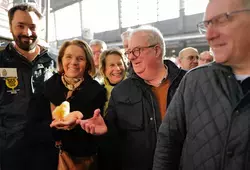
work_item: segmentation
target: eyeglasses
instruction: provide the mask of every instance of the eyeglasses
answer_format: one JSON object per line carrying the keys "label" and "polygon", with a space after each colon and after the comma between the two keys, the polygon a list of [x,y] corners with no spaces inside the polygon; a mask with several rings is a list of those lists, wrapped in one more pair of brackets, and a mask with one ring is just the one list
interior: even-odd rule
{"label": "eyeglasses", "polygon": [[197,27],[199,31],[201,34],[205,34],[207,31],[207,29],[210,23],[215,26],[222,26],[227,23],[228,23],[229,20],[233,14],[235,14],[243,12],[249,12],[250,10],[250,9],[241,9],[243,10],[238,10],[230,12],[220,14],[216,16],[209,20],[203,21],[197,24]]}
{"label": "eyeglasses", "polygon": [[155,45],[152,45],[144,47],[136,47],[132,50],[131,51],[127,51],[123,54],[125,54],[125,56],[127,56],[132,53],[135,57],[139,57],[142,51],[147,48],[152,48],[156,46],[158,44],[153,44]]}

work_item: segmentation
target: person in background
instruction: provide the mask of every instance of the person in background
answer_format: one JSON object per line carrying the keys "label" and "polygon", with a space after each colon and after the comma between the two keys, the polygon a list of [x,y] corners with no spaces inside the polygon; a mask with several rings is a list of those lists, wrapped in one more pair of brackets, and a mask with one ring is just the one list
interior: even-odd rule
{"label": "person in background", "polygon": [[107,101],[105,105],[104,114],[104,116],[106,116],[106,112],[108,105],[109,100],[111,95],[111,92],[116,85],[126,78],[126,72],[127,68],[124,59],[124,57],[120,50],[118,49],[112,48],[114,49],[108,49],[101,53],[100,58],[99,70],[101,74],[104,78],[104,87],[106,88],[107,92]]}
{"label": "person in background", "polygon": [[134,29],[128,28],[126,31],[121,34],[121,37],[123,45],[124,50],[127,51],[128,49],[128,41],[129,35],[132,31]]}
{"label": "person in background", "polygon": [[213,62],[214,58],[211,52],[207,51],[202,51],[204,52],[200,53],[198,62],[198,66],[200,66],[208,63]]}
{"label": "person in background", "polygon": [[183,49],[179,52],[178,59],[177,58],[178,62],[178,63],[181,68],[187,71],[198,66],[198,64],[199,54],[197,49],[192,47],[188,47]]}
{"label": "person in background", "polygon": [[103,51],[107,49],[107,46],[105,42],[101,40],[95,39],[90,41],[89,45],[91,48],[93,53],[93,57],[94,63],[96,70],[96,76],[95,74],[94,79],[100,83],[101,84],[103,84],[103,80],[101,74],[100,76],[99,67],[99,59],[100,55]]}
{"label": "person in background", "polygon": [[[52,76],[55,72],[55,68],[56,64],[51,55],[44,47],[38,45],[40,24],[42,17],[41,13],[31,5],[25,4],[21,4],[12,7],[8,12],[10,30],[12,34],[14,41],[8,44],[6,48],[0,52],[0,170],[44,170],[53,170],[56,168],[57,154],[55,149],[51,130],[49,126],[51,119],[49,107],[49,102],[45,100],[43,93],[44,82]],[[37,114],[42,116],[37,118]]]}
{"label": "person in background", "polygon": [[204,20],[198,24],[199,31],[205,35],[209,45],[214,53],[215,61],[207,65],[193,69],[184,77],[167,111],[167,115],[164,119],[158,133],[158,140],[155,154],[153,170],[202,170],[206,169],[213,170],[248,170],[250,167],[250,86],[250,34],[247,34],[250,28],[250,1],[240,0],[210,0],[207,5]]}
{"label": "person in background", "polygon": [[167,108],[185,72],[177,67],[175,64],[168,60],[165,65],[163,62],[163,58],[165,54],[165,43],[162,34],[157,28],[150,26],[143,26],[133,30],[129,36],[129,46],[126,52],[127,55],[132,64],[134,74],[127,78],[117,85],[115,87],[112,91],[105,119],[105,122],[96,109],[94,116],[90,119],[77,121],[86,132],[97,135],[101,135],[107,133],[106,135],[117,134],[119,140],[117,148],[121,154],[117,156],[122,170],[129,170],[133,169],[140,170],[145,170],[152,169],[153,163],[153,158],[156,142],[156,136],[163,117],[165,116]]}
{"label": "person in background", "polygon": [[[123,81],[126,77],[126,72],[127,68],[125,63],[124,61],[124,57],[120,50],[116,49],[112,48],[114,49],[109,49],[102,52],[100,56],[100,60],[99,69],[101,74],[104,78],[104,87],[106,88],[107,94],[107,101],[105,105],[104,118],[106,115],[106,113],[109,101],[113,88]],[[119,158],[121,155],[117,149],[119,140],[119,136],[104,136],[103,138],[102,136],[102,140],[100,143],[99,160],[100,166],[100,170],[117,170],[120,165],[119,164]]]}
{"label": "person in background", "polygon": [[[126,31],[121,34],[122,44],[123,42],[123,47],[125,51],[125,53],[128,49],[128,41],[129,35],[132,31],[134,29],[128,28]],[[127,76],[130,76],[132,73],[133,72],[131,66],[132,68],[132,66],[129,60],[128,61],[128,57],[126,56],[125,60],[127,67],[128,65],[127,72]]]}
{"label": "person in background", "polygon": [[62,142],[63,150],[67,152],[72,156],[82,162],[87,170],[96,170],[97,166],[96,157],[98,145],[94,136],[83,131],[79,125],[76,125],[76,120],[81,118],[86,119],[92,117],[95,109],[99,108],[103,113],[103,108],[106,101],[106,93],[104,88],[96,81],[92,79],[91,75],[95,75],[95,68],[91,50],[86,42],[79,40],[65,41],[59,52],[58,61],[58,73],[52,76],[45,84],[45,97],[51,102],[51,112],[53,112],[56,106],[61,105],[64,101],[68,101],[70,104],[70,120],[66,119],[65,121],[57,120],[53,121],[50,126],[58,129],[55,139]]}

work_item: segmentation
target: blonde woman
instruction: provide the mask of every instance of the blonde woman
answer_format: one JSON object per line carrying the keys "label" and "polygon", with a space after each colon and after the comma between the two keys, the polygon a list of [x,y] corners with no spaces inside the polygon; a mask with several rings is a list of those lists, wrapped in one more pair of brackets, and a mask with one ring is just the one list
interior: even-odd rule
{"label": "blonde woman", "polygon": [[100,58],[99,69],[101,74],[104,78],[104,85],[107,91],[107,101],[105,104],[104,113],[104,117],[106,114],[106,110],[108,106],[108,102],[111,94],[111,92],[115,85],[116,85],[126,78],[126,74],[127,68],[124,59],[124,57],[120,50],[118,49],[112,48],[114,49],[108,49],[101,53]]}

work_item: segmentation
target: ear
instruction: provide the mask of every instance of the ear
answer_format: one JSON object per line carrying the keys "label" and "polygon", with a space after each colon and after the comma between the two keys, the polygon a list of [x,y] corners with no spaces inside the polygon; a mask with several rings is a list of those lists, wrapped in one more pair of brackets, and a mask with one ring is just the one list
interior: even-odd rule
{"label": "ear", "polygon": [[181,60],[179,56],[176,58],[176,63],[177,65],[181,65]]}
{"label": "ear", "polygon": [[157,59],[159,56],[161,58],[162,57],[162,53],[163,51],[160,46],[158,46],[158,45],[154,47],[155,53],[156,51],[156,55]]}

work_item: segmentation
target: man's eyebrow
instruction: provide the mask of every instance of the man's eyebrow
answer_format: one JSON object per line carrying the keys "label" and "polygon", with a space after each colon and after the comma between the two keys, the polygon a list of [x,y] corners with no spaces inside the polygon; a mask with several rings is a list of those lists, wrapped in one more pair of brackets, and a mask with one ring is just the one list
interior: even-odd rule
{"label": "man's eyebrow", "polygon": [[36,26],[36,24],[28,24],[24,22],[17,22],[17,24],[25,25],[30,26]]}

